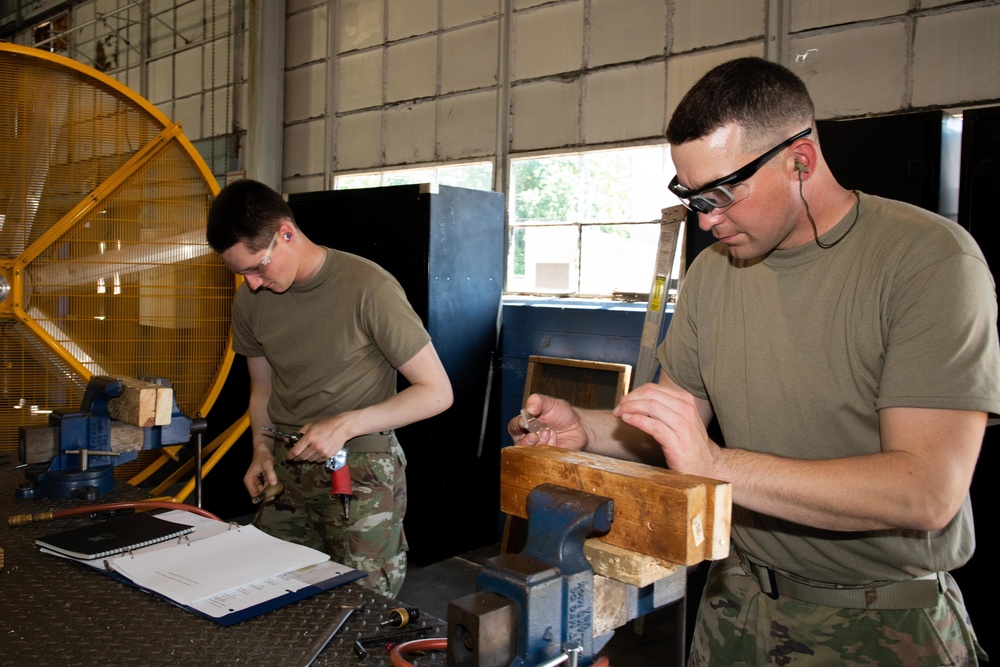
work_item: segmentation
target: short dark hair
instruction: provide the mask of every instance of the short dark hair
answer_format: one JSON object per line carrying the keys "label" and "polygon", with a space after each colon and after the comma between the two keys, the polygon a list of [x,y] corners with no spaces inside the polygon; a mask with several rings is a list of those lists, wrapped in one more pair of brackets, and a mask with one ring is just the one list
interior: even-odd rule
{"label": "short dark hair", "polygon": [[264,184],[254,180],[242,179],[229,184],[221,190],[210,207],[206,232],[207,243],[218,253],[224,252],[238,243],[244,243],[249,251],[256,252],[267,247],[280,224],[286,219],[294,224],[294,216],[292,210],[280,194]]}
{"label": "short dark hair", "polygon": [[739,124],[745,132],[744,143],[745,148],[756,148],[778,140],[778,136],[793,130],[798,131],[814,125],[815,115],[814,105],[803,81],[787,67],[759,58],[750,57],[732,60],[715,67],[702,77],[683,97],[668,124],[667,139],[670,143],[681,144],[702,138],[723,126],[733,122]]}

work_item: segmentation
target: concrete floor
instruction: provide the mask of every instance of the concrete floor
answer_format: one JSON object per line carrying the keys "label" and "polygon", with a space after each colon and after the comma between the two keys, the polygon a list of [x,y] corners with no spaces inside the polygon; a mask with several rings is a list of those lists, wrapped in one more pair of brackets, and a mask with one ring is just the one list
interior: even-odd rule
{"label": "concrete floor", "polygon": [[[409,566],[405,582],[397,599],[406,605],[415,607],[426,613],[447,621],[448,602],[475,592],[476,577],[487,559],[499,553],[499,546],[491,546],[424,567]],[[617,630],[611,640],[599,654],[608,657],[611,667],[673,667],[682,661],[676,660],[676,613],[683,610],[672,607],[654,612],[638,622],[634,621]]]}

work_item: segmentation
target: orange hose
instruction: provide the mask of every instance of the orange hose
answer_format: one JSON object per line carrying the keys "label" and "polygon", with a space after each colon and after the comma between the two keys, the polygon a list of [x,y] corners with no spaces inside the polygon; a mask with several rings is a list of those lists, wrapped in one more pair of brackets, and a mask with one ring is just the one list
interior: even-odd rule
{"label": "orange hose", "polygon": [[32,522],[53,520],[77,515],[125,509],[170,509],[183,510],[195,513],[210,519],[222,521],[219,517],[196,506],[166,501],[145,500],[141,501],[126,501],[89,505],[61,510],[22,515],[12,515],[8,517],[8,524],[13,527],[27,524]]}
{"label": "orange hose", "polygon": [[[447,650],[447,639],[443,638],[427,638],[408,642],[400,644],[393,648],[390,654],[391,664],[395,667],[414,667],[414,665],[406,660],[403,656],[409,653],[427,650]],[[601,656],[596,661],[592,663],[592,667],[610,667],[609,659],[605,656]]]}
{"label": "orange hose", "polygon": [[390,654],[391,664],[395,667],[415,667],[410,663],[403,656],[409,653],[426,650],[445,650],[447,647],[447,638],[429,638],[423,639],[415,640],[399,644],[393,648]]}

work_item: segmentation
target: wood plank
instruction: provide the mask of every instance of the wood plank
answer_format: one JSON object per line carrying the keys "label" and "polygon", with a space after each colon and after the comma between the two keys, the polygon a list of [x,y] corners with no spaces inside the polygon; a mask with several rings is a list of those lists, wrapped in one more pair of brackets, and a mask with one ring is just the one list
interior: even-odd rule
{"label": "wood plank", "polygon": [[584,553],[596,574],[627,584],[642,588],[675,574],[680,571],[681,566],[655,557],[635,552],[595,539],[589,539],[584,542]]}
{"label": "wood plank", "polygon": [[707,559],[718,559],[728,554],[731,513],[731,484],[633,462],[546,446],[504,448],[501,453],[501,511],[526,519],[526,499],[529,492],[541,483],[552,483],[614,499],[614,521],[608,534],[597,539],[626,549],[684,565],[692,565]]}
{"label": "wood plank", "polygon": [[123,385],[124,390],[121,396],[108,400],[108,412],[112,418],[125,423],[140,427],[169,425],[171,417],[173,397],[171,388],[132,378],[116,377]]}

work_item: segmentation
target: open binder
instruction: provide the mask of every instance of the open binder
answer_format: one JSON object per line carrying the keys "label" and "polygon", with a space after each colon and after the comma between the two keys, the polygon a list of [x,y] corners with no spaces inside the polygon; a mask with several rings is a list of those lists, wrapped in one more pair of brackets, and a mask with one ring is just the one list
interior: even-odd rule
{"label": "open binder", "polygon": [[165,599],[185,609],[222,625],[231,625],[291,603],[364,577],[367,573],[336,563],[322,552],[272,537],[253,527],[215,521],[192,513],[175,510],[157,516],[166,520],[193,527],[193,532],[137,549],[98,559],[78,559],[45,548],[41,550],[87,565],[119,580]]}

